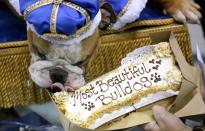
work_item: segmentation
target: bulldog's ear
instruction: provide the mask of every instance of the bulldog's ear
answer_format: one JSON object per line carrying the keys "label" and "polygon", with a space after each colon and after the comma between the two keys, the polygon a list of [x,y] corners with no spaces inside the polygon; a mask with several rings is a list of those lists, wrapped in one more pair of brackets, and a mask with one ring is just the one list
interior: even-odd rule
{"label": "bulldog's ear", "polygon": [[117,20],[117,15],[116,15],[112,6],[111,4],[110,6],[110,4],[103,1],[100,3],[101,5],[100,9],[101,8],[102,19],[99,27],[101,28],[99,29],[104,29],[108,28],[109,25],[116,22]]}
{"label": "bulldog's ear", "polygon": [[34,46],[33,41],[33,35],[31,30],[29,29],[28,28],[27,34],[27,38],[29,46],[29,51],[34,54],[38,54],[38,51],[36,47]]}

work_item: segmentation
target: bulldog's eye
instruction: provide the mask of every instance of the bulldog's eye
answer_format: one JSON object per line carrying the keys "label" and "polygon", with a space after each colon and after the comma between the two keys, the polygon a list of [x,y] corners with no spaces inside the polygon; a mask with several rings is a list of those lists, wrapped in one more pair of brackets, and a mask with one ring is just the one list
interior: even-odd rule
{"label": "bulldog's eye", "polygon": [[48,60],[47,56],[46,55],[39,52],[37,52],[39,57],[40,57],[41,60]]}
{"label": "bulldog's eye", "polygon": [[74,64],[71,65],[76,66],[80,67],[83,63],[83,61],[79,61],[81,62],[78,62]]}

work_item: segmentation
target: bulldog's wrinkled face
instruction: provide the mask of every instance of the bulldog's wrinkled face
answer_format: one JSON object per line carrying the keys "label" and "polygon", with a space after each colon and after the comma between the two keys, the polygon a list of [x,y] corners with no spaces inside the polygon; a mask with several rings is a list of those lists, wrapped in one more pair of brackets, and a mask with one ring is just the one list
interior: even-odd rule
{"label": "bulldog's wrinkled face", "polygon": [[56,91],[73,91],[81,87],[85,84],[84,73],[84,71],[76,64],[82,62],[87,59],[90,54],[91,56],[91,54],[95,47],[98,42],[98,31],[95,32],[93,36],[89,37],[85,40],[82,41],[82,43],[77,43],[65,45],[61,45],[53,43],[53,44],[40,38],[32,32],[33,31],[28,30],[28,39],[30,46],[30,51],[32,56],[32,60],[31,64],[29,68],[29,72],[33,81],[39,86],[44,88],[48,88],[52,89]]}
{"label": "bulldog's wrinkled face", "polygon": [[73,91],[77,89],[85,84],[85,82],[82,69],[76,66],[72,66],[72,65],[63,60],[53,60],[55,61],[49,60],[39,60],[30,65],[29,70],[32,79],[38,86],[48,88],[46,87],[51,87],[51,89],[53,89],[57,91],[62,91],[60,90],[67,91]]}

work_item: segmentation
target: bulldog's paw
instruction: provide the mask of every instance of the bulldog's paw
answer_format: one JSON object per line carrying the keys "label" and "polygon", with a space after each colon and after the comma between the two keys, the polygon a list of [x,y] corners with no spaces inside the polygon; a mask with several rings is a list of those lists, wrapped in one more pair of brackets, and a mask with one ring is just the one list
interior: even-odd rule
{"label": "bulldog's paw", "polygon": [[163,10],[164,14],[166,14],[171,15],[176,21],[184,23],[187,22],[195,24],[198,23],[199,25],[200,21],[201,17],[202,17],[200,12],[199,9],[200,11],[200,6],[193,1],[195,0],[162,0],[163,2],[164,12]]}
{"label": "bulldog's paw", "polygon": [[103,30],[103,29],[107,29],[109,26],[111,22],[111,13],[107,10],[105,9],[101,9],[102,19],[99,25],[99,28]]}
{"label": "bulldog's paw", "polygon": [[99,26],[99,28],[104,30],[105,29],[109,28],[111,24],[115,23],[117,21],[117,17],[113,8],[112,5],[102,0],[100,3],[100,8],[102,16],[102,18],[101,22]]}

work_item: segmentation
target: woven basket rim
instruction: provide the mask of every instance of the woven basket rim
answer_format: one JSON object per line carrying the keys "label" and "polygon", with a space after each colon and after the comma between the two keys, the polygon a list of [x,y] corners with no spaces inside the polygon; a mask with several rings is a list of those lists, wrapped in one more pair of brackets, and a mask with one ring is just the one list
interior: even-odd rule
{"label": "woven basket rim", "polygon": [[28,44],[27,40],[23,41],[18,41],[8,42],[4,42],[0,43],[0,49],[6,48],[19,47],[28,46]]}
{"label": "woven basket rim", "polygon": [[[173,23],[175,24],[167,25],[157,26],[157,28],[155,27],[150,27],[141,29],[133,30],[129,30],[121,32],[112,33],[110,32],[106,32],[105,34],[101,34],[101,41],[103,44],[107,42],[114,42],[120,40],[118,39],[122,40],[126,40],[127,41],[129,37],[130,40],[138,38],[141,38],[148,37],[150,33],[165,31],[172,31],[170,30],[177,32],[175,31],[179,32],[182,31],[186,31],[187,29],[185,24],[179,24]],[[130,36],[134,36],[135,37],[130,37]],[[123,36],[127,35],[126,36],[126,37]],[[131,34],[133,35],[130,35]],[[121,36],[123,37],[120,37]]]}
{"label": "woven basket rim", "polygon": [[116,31],[117,30],[109,30],[101,31],[101,34],[109,34],[118,33],[134,28],[139,27],[143,27],[148,28],[146,27],[150,27],[154,26],[153,27],[166,25],[170,25],[176,23],[174,19],[172,18],[165,18],[167,19],[162,19],[150,20],[146,20],[138,21],[131,23],[128,24],[124,27]]}

